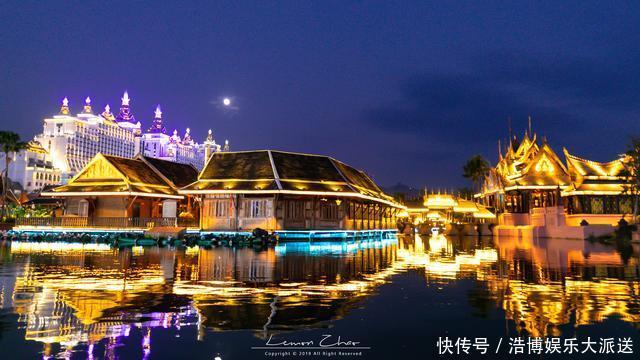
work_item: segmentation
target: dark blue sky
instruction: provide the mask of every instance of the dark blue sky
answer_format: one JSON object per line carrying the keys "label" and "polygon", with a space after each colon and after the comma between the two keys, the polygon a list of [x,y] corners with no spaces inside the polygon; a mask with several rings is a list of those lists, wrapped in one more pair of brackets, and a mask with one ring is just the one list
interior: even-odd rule
{"label": "dark blue sky", "polygon": [[[640,134],[640,3],[591,1],[569,2],[432,2],[422,1],[382,2],[207,2],[184,4],[72,1],[62,3],[11,1],[0,4],[2,84],[0,88],[1,129],[13,129],[28,139],[41,129],[42,119],[58,111],[60,99],[68,95],[73,111],[80,112],[83,97],[90,95],[99,110],[108,102],[116,111],[123,90],[129,89],[134,114],[148,128],[157,102],[162,105],[167,129],[191,127],[194,138],[202,140],[210,127],[219,143],[228,137],[234,150],[267,148],[327,154],[365,170],[379,183],[387,186],[399,181],[416,186],[453,187],[465,184],[460,168],[468,157],[479,152],[495,162],[498,137],[507,137],[507,118],[512,117],[514,130],[523,131],[531,114],[535,130],[546,136],[558,152],[564,146],[577,155],[605,161],[624,151],[629,135]],[[222,111],[215,103],[223,96],[233,97],[238,110]]]}

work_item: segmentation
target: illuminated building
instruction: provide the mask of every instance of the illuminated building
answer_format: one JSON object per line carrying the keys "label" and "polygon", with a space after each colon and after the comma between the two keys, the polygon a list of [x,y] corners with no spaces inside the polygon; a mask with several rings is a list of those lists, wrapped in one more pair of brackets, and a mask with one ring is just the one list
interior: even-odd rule
{"label": "illuminated building", "polygon": [[200,144],[194,141],[191,136],[189,127],[181,139],[176,129],[171,136],[166,134],[166,128],[163,123],[162,112],[159,104],[154,113],[155,114],[153,122],[150,128],[141,136],[141,150],[144,156],[157,158],[174,162],[189,164],[193,165],[198,169],[202,169],[206,160],[213,152],[229,151],[229,144],[226,140],[224,148],[215,142],[211,129],[209,130],[208,135],[204,143]]}
{"label": "illuminated building", "polygon": [[[72,115],[68,99],[64,99],[58,114],[44,120],[43,132],[34,138],[49,154],[53,167],[61,171],[62,179],[53,184],[65,183],[87,165],[97,153],[131,158],[139,154],[170,161],[194,165],[198,169],[202,168],[206,158],[216,151],[229,151],[228,140],[223,146],[216,143],[210,130],[207,139],[201,144],[192,140],[189,129],[181,139],[174,130],[174,136],[168,136],[164,126],[160,106],[156,107],[155,115],[150,128],[143,135],[140,121],[137,121],[130,107],[131,99],[126,91],[122,97],[119,112],[115,115],[107,103],[102,113],[94,114],[90,98],[88,96],[80,114]],[[37,183],[44,183],[38,179]]]}
{"label": "illuminated building", "polygon": [[[47,186],[55,185],[60,183],[62,174],[59,168],[54,167],[48,151],[42,147],[38,141],[34,140],[28,143],[28,147],[17,153],[10,153],[11,159],[8,171],[8,177],[13,181],[19,183],[24,191],[29,192],[37,191]],[[4,153],[0,153],[0,168],[4,169],[5,165],[5,158]]]}
{"label": "illuminated building", "polygon": [[[141,226],[155,218],[177,219],[179,209],[189,206],[183,202],[184,196],[178,194],[177,189],[196,180],[197,170],[190,165],[169,162],[164,160],[139,156],[133,159],[99,154],[67,184],[56,188],[49,192],[43,193],[44,196],[60,197],[64,199],[66,216],[74,216],[65,220],[69,223],[77,222],[76,226],[119,226],[123,228]],[[175,225],[173,222],[162,225]],[[66,218],[59,218],[63,223]]]}
{"label": "illuminated building", "polygon": [[483,223],[496,217],[485,205],[451,194],[438,192],[436,193],[429,193],[425,190],[424,195],[417,201],[406,201],[407,213],[402,215],[411,219],[413,224],[418,224],[426,221],[446,223]]}
{"label": "illuminated building", "polygon": [[67,98],[64,98],[59,114],[44,120],[43,132],[34,138],[50,153],[53,165],[62,172],[62,184],[80,171],[97,153],[127,157],[134,157],[138,150],[140,129],[140,123],[136,121],[130,112],[128,95],[125,91],[122,101],[120,113],[116,118],[110,111],[110,106],[106,105],[103,114],[93,114],[91,99],[87,96],[82,112],[74,116],[72,115]]}
{"label": "illuminated building", "polygon": [[17,229],[59,227],[72,223],[74,227],[117,228],[125,231],[128,227],[145,228],[156,226],[153,219],[175,225],[176,215],[190,227],[195,227],[205,231],[249,231],[260,228],[270,231],[293,230],[329,231],[318,236],[329,236],[332,230],[368,230],[369,235],[379,230],[396,229],[396,214],[405,208],[385,194],[366,174],[330,157],[265,150],[240,152],[214,152],[199,175],[193,166],[139,155],[132,159],[99,154],[66,185],[58,187],[41,195],[62,198],[65,203],[65,214],[74,217],[17,219]]}
{"label": "illuminated building", "polygon": [[389,229],[396,227],[396,213],[403,208],[381,190],[366,174],[330,157],[268,150],[261,151],[227,152],[214,153],[194,183],[180,190],[179,193],[198,198],[201,205],[200,225],[203,230],[215,231],[220,230],[251,230],[257,228],[268,230],[297,230],[346,229],[350,230]]}
{"label": "illuminated building", "polygon": [[565,161],[561,160],[544,138],[540,143],[534,133],[531,138],[527,131],[520,143],[512,139],[503,156],[500,148],[498,164],[490,170],[484,181],[481,192],[475,196],[483,203],[493,208],[499,213],[497,230],[510,232],[522,230],[521,226],[528,226],[530,235],[545,237],[585,238],[591,235],[599,235],[614,230],[610,227],[596,227],[587,225],[616,225],[620,219],[633,213],[631,196],[622,193],[628,182],[623,174],[624,167],[623,158],[604,163],[582,159],[563,150]]}

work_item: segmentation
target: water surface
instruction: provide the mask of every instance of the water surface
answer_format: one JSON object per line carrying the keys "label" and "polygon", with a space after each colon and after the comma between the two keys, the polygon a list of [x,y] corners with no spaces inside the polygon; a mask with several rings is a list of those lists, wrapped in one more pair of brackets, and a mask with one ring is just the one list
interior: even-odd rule
{"label": "water surface", "polygon": [[0,248],[0,348],[11,349],[11,358],[202,359],[266,359],[264,347],[267,341],[317,341],[325,334],[359,342],[365,349],[361,355],[337,358],[387,359],[402,354],[402,359],[437,357],[437,337],[488,337],[491,341],[511,337],[632,337],[639,348],[638,327],[640,323],[640,270],[637,251],[628,246],[619,248],[584,241],[429,237],[410,237],[339,243],[288,243],[266,248],[177,248],[139,247],[118,249],[96,244],[3,242]]}

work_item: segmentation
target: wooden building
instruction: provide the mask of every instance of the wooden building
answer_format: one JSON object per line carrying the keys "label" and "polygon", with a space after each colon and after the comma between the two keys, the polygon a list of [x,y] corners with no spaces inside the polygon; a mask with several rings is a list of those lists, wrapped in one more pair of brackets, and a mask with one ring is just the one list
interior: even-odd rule
{"label": "wooden building", "polygon": [[214,153],[209,160],[195,182],[181,189],[179,193],[193,198],[201,204],[200,227],[206,231],[250,231],[259,227],[269,231],[280,230],[365,230],[394,229],[396,225],[396,213],[403,207],[386,194],[363,172],[330,157],[270,150]]}
{"label": "wooden building", "polygon": [[183,195],[178,194],[178,189],[194,181],[197,177],[197,170],[190,165],[182,164],[146,157],[127,158],[98,154],[67,184],[42,193],[41,195],[64,199],[64,216],[58,220],[61,226],[82,226],[131,228],[158,225],[173,225],[181,213],[192,211],[196,216],[198,211],[193,211],[189,202]]}

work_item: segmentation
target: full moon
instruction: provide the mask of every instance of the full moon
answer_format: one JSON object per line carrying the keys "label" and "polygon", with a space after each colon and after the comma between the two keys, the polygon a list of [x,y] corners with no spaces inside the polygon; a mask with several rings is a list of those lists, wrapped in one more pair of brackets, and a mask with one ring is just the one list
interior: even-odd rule
{"label": "full moon", "polygon": [[231,100],[228,98],[224,98],[223,101],[224,106],[229,106],[231,104]]}

